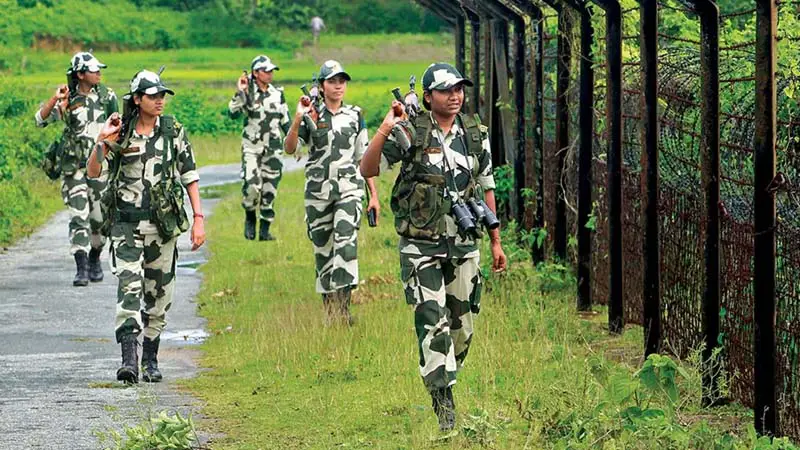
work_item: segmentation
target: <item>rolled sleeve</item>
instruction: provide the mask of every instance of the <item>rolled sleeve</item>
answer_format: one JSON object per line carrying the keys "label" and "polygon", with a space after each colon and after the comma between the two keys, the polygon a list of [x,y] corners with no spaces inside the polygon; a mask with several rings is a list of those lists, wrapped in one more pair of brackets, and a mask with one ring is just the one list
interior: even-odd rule
{"label": "rolled sleeve", "polygon": [[246,97],[244,91],[237,91],[234,95],[229,102],[228,107],[229,113],[232,118],[238,118],[241,114],[246,104]]}
{"label": "rolled sleeve", "polygon": [[484,137],[482,144],[483,151],[480,158],[478,176],[476,177],[477,181],[485,191],[496,189],[495,181],[493,176],[492,167],[491,149],[488,137]]}
{"label": "rolled sleeve", "polygon": [[176,165],[180,176],[180,180],[183,185],[186,186],[199,180],[199,172],[197,171],[195,159],[192,146],[186,135],[185,129],[182,128],[177,138],[179,143]]}
{"label": "rolled sleeve", "polygon": [[58,121],[60,117],[60,111],[57,105],[51,111],[47,118],[42,118],[42,108],[38,109],[35,115],[36,126],[41,128],[45,127],[54,122]]}
{"label": "rolled sleeve", "polygon": [[408,158],[409,149],[402,149],[396,136],[399,133],[409,134],[407,129],[401,124],[396,124],[392,129],[382,148],[382,165],[388,168],[395,164]]}
{"label": "rolled sleeve", "polygon": [[310,131],[306,124],[305,116],[301,121],[298,130],[298,141],[299,145],[304,146],[309,142],[310,138]]}
{"label": "rolled sleeve", "polygon": [[362,128],[356,137],[355,142],[355,154],[356,162],[360,162],[366,152],[368,145],[369,140],[368,135],[368,131],[366,128]]}

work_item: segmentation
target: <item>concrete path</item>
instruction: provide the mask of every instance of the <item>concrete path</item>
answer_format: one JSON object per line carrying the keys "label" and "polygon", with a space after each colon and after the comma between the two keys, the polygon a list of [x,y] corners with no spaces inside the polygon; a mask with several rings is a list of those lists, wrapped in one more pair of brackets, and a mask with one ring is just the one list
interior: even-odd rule
{"label": "concrete path", "polygon": [[[198,370],[194,361],[197,351],[193,346],[202,341],[204,320],[197,316],[194,298],[200,287],[203,276],[195,269],[207,259],[207,246],[191,253],[188,232],[181,236],[178,245],[179,257],[174,302],[167,316],[168,325],[163,335],[159,362],[166,381],[123,388],[114,378],[120,362],[120,347],[114,340],[114,319],[116,300],[117,280],[109,271],[106,250],[103,254],[104,281],[82,288],[71,287],[75,262],[68,253],[67,228],[67,211],[62,211],[40,230],[0,255],[0,372],[3,376],[0,392],[0,449],[26,449],[71,450],[100,448],[94,432],[121,428],[122,423],[137,424],[150,412],[163,410],[196,411],[200,406],[196,400],[175,390],[175,379],[194,377]],[[240,182],[240,164],[205,167],[201,169],[201,187]],[[204,214],[210,216],[218,199],[203,200]],[[303,165],[290,158],[285,158],[285,171],[296,170]]]}

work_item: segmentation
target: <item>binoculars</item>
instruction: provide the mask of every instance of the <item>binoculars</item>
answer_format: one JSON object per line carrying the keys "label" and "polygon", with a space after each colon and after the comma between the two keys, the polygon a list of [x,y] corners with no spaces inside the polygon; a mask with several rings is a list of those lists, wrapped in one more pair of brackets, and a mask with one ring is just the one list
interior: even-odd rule
{"label": "binoculars", "polygon": [[488,207],[483,200],[472,198],[465,202],[460,200],[452,206],[452,212],[460,233],[471,236],[476,239],[480,237],[478,226],[483,224],[489,231],[499,227],[500,223],[497,217]]}

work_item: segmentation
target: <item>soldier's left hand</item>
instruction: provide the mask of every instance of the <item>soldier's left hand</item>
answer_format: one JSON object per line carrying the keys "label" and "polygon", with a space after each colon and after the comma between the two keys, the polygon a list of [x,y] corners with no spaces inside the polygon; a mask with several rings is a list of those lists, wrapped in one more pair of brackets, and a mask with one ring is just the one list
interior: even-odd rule
{"label": "soldier's left hand", "polygon": [[500,273],[505,271],[507,266],[507,259],[505,254],[499,241],[491,242],[491,250],[493,262],[492,263],[492,271],[495,273]]}
{"label": "soldier's left hand", "polygon": [[371,196],[368,203],[367,208],[368,213],[371,210],[375,210],[375,222],[377,226],[379,224],[380,210],[380,204],[378,199],[377,196]]}
{"label": "soldier's left hand", "polygon": [[204,229],[204,219],[201,217],[195,217],[192,227],[191,232],[192,251],[194,251],[201,247],[204,243],[206,239],[206,235]]}

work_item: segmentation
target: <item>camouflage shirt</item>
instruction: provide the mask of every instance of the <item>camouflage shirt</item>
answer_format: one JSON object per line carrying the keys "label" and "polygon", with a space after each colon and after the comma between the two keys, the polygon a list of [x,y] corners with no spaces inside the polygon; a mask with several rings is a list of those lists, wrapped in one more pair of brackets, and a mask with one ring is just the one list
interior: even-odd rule
{"label": "camouflage shirt", "polygon": [[79,168],[84,167],[97,137],[108,115],[118,111],[118,102],[115,93],[109,88],[103,88],[108,92],[102,99],[99,92],[100,87],[95,86],[87,95],[78,94],[71,97],[67,109],[67,114],[63,114],[58,106],[53,109],[48,117],[43,119],[41,107],[35,115],[37,126],[44,127],[61,119],[66,123],[63,134],[64,138],[65,151],[62,169],[66,175],[73,173]]}
{"label": "camouflage shirt", "polygon": [[229,103],[228,108],[232,117],[239,117],[242,113],[246,114],[245,123],[242,135],[243,150],[255,153],[261,153],[266,148],[272,151],[281,151],[283,143],[281,137],[281,130],[285,136],[290,126],[289,110],[285,100],[283,89],[270,84],[264,92],[252,81],[248,91],[237,91]]}
{"label": "camouflage shirt", "polygon": [[363,196],[364,182],[358,167],[368,145],[368,134],[360,108],[356,106],[344,105],[333,115],[323,104],[319,110],[319,117],[316,130],[311,131],[304,120],[299,127],[298,136],[301,144],[310,143],[308,161],[305,167],[305,199],[334,200],[342,198],[345,194]]}
{"label": "camouflage shirt", "polygon": [[[120,155],[110,151],[107,157],[112,175],[116,170],[117,158],[121,163],[117,183],[117,210],[150,210],[150,188],[160,182],[164,165],[162,160],[165,152],[164,138],[160,129],[160,116],[153,130],[149,135],[143,136],[134,131],[131,136],[128,147],[120,151]],[[168,169],[174,158],[174,173],[171,175],[185,186],[200,179],[196,169],[195,158],[184,128],[180,123],[175,122],[175,135],[170,156],[166,164]],[[141,234],[154,234],[158,232],[156,226],[148,220],[142,220],[135,227]],[[124,237],[126,223],[117,223],[112,230],[112,237]]]}
{"label": "camouflage shirt", "polygon": [[[431,129],[430,143],[428,149],[422,149],[425,153],[422,158],[422,163],[426,165],[431,173],[444,175],[446,184],[445,195],[449,195],[454,202],[459,196],[464,196],[471,178],[485,191],[496,189],[492,171],[490,141],[485,128],[481,126],[482,150],[480,157],[470,156],[466,144],[466,134],[460,121],[456,120],[446,136],[431,115],[431,122],[435,125]],[[399,245],[401,254],[418,255],[448,258],[466,258],[478,255],[477,242],[470,237],[459,236],[457,224],[449,212],[445,215],[446,225],[446,232],[438,241],[401,237]],[[382,167],[387,168],[399,162],[405,164],[412,160],[414,147],[404,151],[398,144],[392,132],[382,149]],[[458,192],[454,193],[453,182]],[[404,126],[399,124],[395,127]]]}

